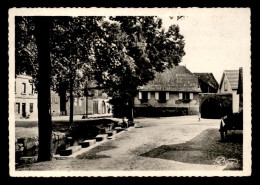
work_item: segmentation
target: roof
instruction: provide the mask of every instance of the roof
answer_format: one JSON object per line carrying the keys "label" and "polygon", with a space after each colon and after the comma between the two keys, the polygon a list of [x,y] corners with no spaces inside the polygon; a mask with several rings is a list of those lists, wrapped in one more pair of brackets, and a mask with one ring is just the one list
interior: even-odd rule
{"label": "roof", "polygon": [[232,90],[234,90],[238,89],[239,74],[239,70],[224,70],[224,74],[225,74],[228,80],[230,85],[231,85]]}
{"label": "roof", "polygon": [[213,74],[211,73],[193,73],[198,79],[206,83],[210,86],[215,89],[218,89],[219,86],[218,83],[215,78]]}
{"label": "roof", "polygon": [[197,77],[190,72],[185,66],[174,66],[174,67],[170,69],[166,69],[163,73],[156,72],[154,80],[150,81],[147,85],[139,87],[140,92],[141,91],[167,91],[188,92],[201,92],[201,91]]}

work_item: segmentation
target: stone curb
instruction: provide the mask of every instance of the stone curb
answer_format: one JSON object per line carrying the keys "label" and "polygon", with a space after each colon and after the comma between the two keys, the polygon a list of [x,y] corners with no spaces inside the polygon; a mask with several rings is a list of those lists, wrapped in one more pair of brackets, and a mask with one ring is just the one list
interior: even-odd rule
{"label": "stone curb", "polygon": [[[105,139],[105,140],[97,142],[89,147],[85,148],[83,148],[79,151],[76,152],[71,155],[67,156],[53,155],[53,159],[54,158],[57,160],[62,160],[70,158],[74,158],[81,154],[86,152],[98,146],[99,146],[104,143],[110,140],[112,139],[110,139]],[[131,127],[127,128],[127,129],[120,132],[111,137],[113,139],[112,140],[116,139],[116,137],[127,131],[130,131],[136,128],[134,127]]]}

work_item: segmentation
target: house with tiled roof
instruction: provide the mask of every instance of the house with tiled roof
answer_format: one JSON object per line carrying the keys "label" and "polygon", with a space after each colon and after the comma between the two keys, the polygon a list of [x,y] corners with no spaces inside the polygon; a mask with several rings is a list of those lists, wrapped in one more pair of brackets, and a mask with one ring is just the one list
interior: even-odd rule
{"label": "house with tiled roof", "polygon": [[[35,87],[32,76],[26,75],[28,74],[22,73],[24,74],[15,75],[15,82],[14,80],[15,86],[15,115],[15,119],[20,119],[27,118],[25,119],[33,118],[37,118],[38,116],[38,94]],[[58,116],[60,113],[60,99],[58,93],[57,93],[52,90],[51,91],[51,115],[54,116]]]}
{"label": "house with tiled roof", "polygon": [[202,93],[217,93],[218,91],[219,85],[214,76],[212,73],[192,73],[198,78],[199,82],[199,83]]}
{"label": "house with tiled roof", "polygon": [[201,91],[197,77],[193,74],[184,66],[174,66],[173,68],[165,70],[164,72],[155,74],[155,78],[147,84],[138,88],[138,95],[134,99],[134,110],[135,116],[161,116],[184,115],[193,115],[199,113],[199,94]]}
{"label": "house with tiled roof", "polygon": [[233,113],[238,112],[239,112],[239,95],[237,94],[239,79],[239,70],[224,70],[223,74],[221,79],[219,88],[218,93],[223,93],[232,94],[232,107]]}

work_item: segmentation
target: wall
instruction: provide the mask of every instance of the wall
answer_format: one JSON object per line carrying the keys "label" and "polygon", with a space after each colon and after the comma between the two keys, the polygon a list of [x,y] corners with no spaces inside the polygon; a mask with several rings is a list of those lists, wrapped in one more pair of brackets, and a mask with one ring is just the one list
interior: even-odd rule
{"label": "wall", "polygon": [[[38,116],[37,101],[37,97],[38,97],[34,90],[33,92],[32,92],[30,80],[32,80],[32,78],[28,76],[23,75],[19,75],[15,80],[16,85],[15,90],[16,88],[15,97],[15,118],[17,119],[22,118],[22,104],[25,103],[25,112],[30,115],[30,117],[34,118]],[[20,113],[17,112],[17,107],[16,103],[19,103],[20,111]],[[30,111],[30,103],[34,104],[33,105],[33,108],[31,113]],[[22,84],[24,83],[25,84],[26,90],[24,93]]]}
{"label": "wall", "polygon": [[[224,75],[223,82],[222,83],[220,87],[219,86],[219,91],[217,92],[222,93],[232,93],[232,90],[231,85],[230,85],[228,80],[225,74]],[[227,89],[225,92],[224,86],[226,80],[227,84]]]}
{"label": "wall", "polygon": [[237,94],[237,90],[233,90],[232,93],[232,101],[233,99],[232,105],[233,113],[235,113],[239,112],[239,94]]}
{"label": "wall", "polygon": [[[76,115],[82,115],[86,114],[86,98],[84,97],[77,97],[79,98],[74,98],[73,109],[73,114]],[[70,115],[70,101],[68,100],[66,104],[66,109],[67,115]]]}
{"label": "wall", "polygon": [[[232,93],[232,109],[233,113],[238,112],[239,112],[239,95],[237,94],[237,90],[232,90],[232,89],[231,85],[230,85],[228,80],[225,74],[224,76],[222,86],[220,87],[218,92],[221,93]],[[224,86],[224,82],[227,81],[227,89],[225,92]]]}
{"label": "wall", "polygon": [[60,98],[57,92],[56,94],[54,91],[51,91],[51,112],[52,116],[59,116],[60,114]]}
{"label": "wall", "polygon": [[151,107],[154,109],[158,110],[162,110],[162,114],[168,114],[167,112],[171,112],[170,114],[175,115],[182,114],[180,115],[186,114],[191,115],[195,115],[199,113],[199,93],[193,93],[193,99],[188,102],[183,101],[179,99],[179,93],[177,92],[170,92],[169,95],[169,100],[168,100],[164,103],[157,102],[159,101],[155,99],[155,92],[151,92],[151,96],[149,100],[146,102],[142,102],[142,100],[139,100],[138,95],[134,98],[135,109],[135,113],[136,115],[140,115],[142,114],[138,111],[142,111],[146,112],[149,108],[151,112]]}
{"label": "wall", "polygon": [[[87,114],[89,115],[96,114],[103,114],[102,107],[103,101],[104,101],[106,106],[111,106],[108,102],[109,98],[108,98],[107,94],[103,93],[103,90],[93,89],[89,90],[91,91],[92,96],[89,96],[88,99],[88,110]],[[74,115],[85,115],[86,113],[86,97],[78,97],[80,98],[75,98],[73,106],[74,106],[73,113],[74,111]],[[66,104],[66,109],[67,115],[70,115],[70,104],[69,100]],[[95,113],[94,109],[95,107],[94,105],[96,101],[97,103],[97,110]],[[107,108],[105,113],[106,115],[107,113]],[[81,100],[81,103],[78,102]]]}
{"label": "wall", "polygon": [[[16,88],[15,97],[15,118],[18,119],[23,118],[22,111],[22,104],[25,103],[25,108],[26,114],[30,114],[30,118],[37,118],[38,116],[38,96],[36,90],[35,92],[35,87],[33,84],[33,92],[32,89],[32,77],[25,75],[17,75],[16,79],[15,80],[16,85],[15,90]],[[53,91],[51,91],[51,112],[52,116],[59,116],[60,114],[60,98],[58,94]],[[16,103],[20,103],[20,112],[19,115],[16,111]],[[33,106],[32,113],[30,110],[30,105],[32,102]],[[24,89],[23,83],[25,84],[26,89],[25,93],[23,87]]]}

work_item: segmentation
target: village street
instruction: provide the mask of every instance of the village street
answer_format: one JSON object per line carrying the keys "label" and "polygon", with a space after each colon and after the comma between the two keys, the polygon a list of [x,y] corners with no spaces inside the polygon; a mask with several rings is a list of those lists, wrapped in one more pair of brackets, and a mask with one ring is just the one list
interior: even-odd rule
{"label": "village street", "polygon": [[[67,170],[71,171],[76,170],[128,170],[191,170],[222,170],[227,166],[214,165],[214,161],[217,157],[232,153],[242,157],[242,145],[231,143],[221,143],[218,130],[220,121],[219,119],[204,119],[198,120],[198,116],[182,116],[178,117],[150,118],[138,118],[134,120],[137,122],[137,127],[132,127],[127,130],[115,135],[112,140],[108,140],[96,147],[74,158],[70,158],[63,160],[52,159],[54,161],[35,163],[16,170]],[[233,152],[227,151],[229,148]]]}

